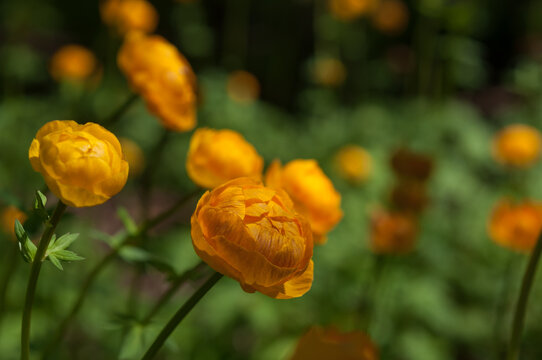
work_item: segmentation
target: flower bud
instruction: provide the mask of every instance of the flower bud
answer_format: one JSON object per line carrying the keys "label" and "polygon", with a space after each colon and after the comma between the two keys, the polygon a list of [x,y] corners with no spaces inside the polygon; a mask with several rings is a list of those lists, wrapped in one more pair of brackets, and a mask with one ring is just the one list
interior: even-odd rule
{"label": "flower bud", "polygon": [[539,131],[533,127],[521,124],[516,124],[508,126],[499,132],[494,138],[492,146],[492,152],[496,161],[502,164],[514,167],[523,168],[528,167],[538,160],[542,145],[542,139]]}
{"label": "flower bud", "polygon": [[402,32],[406,27],[408,25],[409,15],[408,9],[402,0],[381,0],[376,8],[372,18],[374,27],[384,33],[392,35]]}
{"label": "flower bud", "polygon": [[196,252],[207,264],[217,271],[240,282],[242,288],[248,292],[258,291],[268,296],[279,299],[300,297],[311,288],[313,277],[313,265],[312,261],[313,243],[310,227],[304,217],[295,212],[290,198],[282,190],[273,190],[250,178],[239,178],[228,182],[203,195],[199,201],[195,211],[191,218],[191,233],[193,245]]}
{"label": "flower bud", "polygon": [[248,72],[244,71],[234,71],[228,76],[227,85],[227,92],[229,97],[233,100],[239,103],[249,104],[253,102],[258,99],[260,92],[260,85],[258,79],[252,74]]}
{"label": "flower bud", "polygon": [[265,176],[266,185],[275,189],[284,189],[293,200],[297,211],[306,216],[312,228],[314,239],[317,244],[325,243],[327,233],[339,222],[343,215],[342,211],[340,207],[341,196],[335,189],[331,181],[320,168],[315,160],[294,160],[282,167],[279,161],[275,160],[270,166]]}
{"label": "flower bud", "polygon": [[100,14],[103,22],[107,25],[114,28],[121,35],[125,35],[130,32],[135,31],[146,33],[150,33],[155,30],[158,22],[158,13],[149,1],[143,0],[105,0],[100,7]]}
{"label": "flower bud", "polygon": [[156,115],[164,127],[173,131],[184,132],[193,129],[196,124],[196,77],[187,61],[174,46],[158,35],[148,36],[141,34],[132,34],[126,37],[118,55],[118,65],[129,81],[134,90],[140,94],[144,99],[150,112]]}
{"label": "flower bud", "polygon": [[9,234],[12,239],[15,239],[15,231],[14,228],[16,219],[22,224],[27,220],[27,215],[16,207],[14,206],[8,206],[3,209],[0,216],[0,228],[5,234]]}
{"label": "flower bud", "polygon": [[66,45],[58,50],[51,58],[50,69],[51,76],[57,81],[61,81],[82,82],[90,78],[94,74],[97,69],[97,62],[93,53],[84,47],[77,45]]}
{"label": "flower bud", "polygon": [[263,159],[256,151],[254,147],[249,143],[237,132],[230,130],[216,130],[205,128],[201,128],[195,131],[191,139],[186,164],[187,172],[192,181],[198,185],[205,188],[213,188],[229,180],[241,177],[261,177],[263,166]]}
{"label": "flower bud", "polygon": [[371,172],[371,158],[368,152],[359,146],[353,145],[348,145],[339,150],[335,157],[336,166],[341,176],[348,181],[355,183],[359,183],[365,181],[369,176]]}
{"label": "flower bud", "polygon": [[41,173],[50,190],[67,205],[78,207],[94,206],[103,203],[122,189],[126,182],[128,174],[128,164],[124,159],[120,144],[115,135],[96,123],[89,123],[82,125],[70,120],[57,121],[48,122],[38,131],[29,149],[29,159],[34,170]]}

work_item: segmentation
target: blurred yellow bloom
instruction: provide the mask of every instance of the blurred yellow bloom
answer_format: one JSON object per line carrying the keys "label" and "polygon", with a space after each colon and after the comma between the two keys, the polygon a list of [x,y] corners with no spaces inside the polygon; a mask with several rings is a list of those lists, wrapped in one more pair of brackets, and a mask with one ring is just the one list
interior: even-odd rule
{"label": "blurred yellow bloom", "polygon": [[258,99],[260,92],[260,85],[258,80],[255,76],[248,72],[244,71],[234,71],[228,76],[227,85],[227,92],[229,97],[233,100],[240,103],[250,103]]}
{"label": "blurred yellow bloom", "polygon": [[520,168],[525,168],[531,165],[538,160],[540,154],[542,142],[540,132],[533,127],[522,124],[514,124],[508,126],[499,132],[494,138],[492,146],[492,152],[495,160],[502,164]]}
{"label": "blurred yellow bloom", "polygon": [[343,84],[346,78],[347,73],[346,69],[344,65],[340,60],[333,58],[325,57],[321,57],[316,59],[313,65],[312,74],[314,82],[320,85],[330,87],[337,87]]}
{"label": "blurred yellow bloom", "polygon": [[119,138],[119,141],[124,154],[125,158],[129,165],[129,176],[131,177],[139,175],[143,170],[145,166],[145,158],[143,152],[137,143],[127,138]]}
{"label": "blurred yellow bloom", "polygon": [[143,0],[105,0],[100,6],[100,12],[102,20],[105,24],[116,29],[119,34],[124,35],[133,31],[138,31],[146,33],[150,33],[155,30],[158,22],[158,13],[150,2]]}
{"label": "blurred yellow bloom", "polygon": [[370,241],[371,248],[375,253],[390,254],[404,254],[412,251],[414,247],[418,229],[415,219],[410,215],[398,212],[390,212],[379,210],[372,214],[371,218]]}
{"label": "blurred yellow bloom", "polygon": [[120,144],[115,135],[96,123],[88,123],[82,126],[71,120],[57,121],[47,122],[37,133],[29,149],[29,158],[34,170],[42,174],[50,190],[67,205],[78,207],[93,206],[103,203],[122,189],[126,182],[128,174],[128,164],[124,159]]}
{"label": "blurred yellow bloom", "polygon": [[266,188],[259,182],[250,178],[238,178],[205,193],[199,201],[191,220],[191,233],[193,245],[196,252],[207,264],[217,271],[240,282],[243,289],[248,292],[258,291],[268,296],[279,299],[300,297],[311,288],[313,277],[313,265],[312,261],[313,243],[310,227],[304,217],[295,212],[291,199],[283,191]]}
{"label": "blurred yellow bloom", "polygon": [[331,13],[334,17],[340,20],[345,21],[350,21],[370,12],[374,10],[375,6],[379,0],[328,0],[328,6]]}
{"label": "blurred yellow bloom", "polygon": [[290,360],[328,360],[332,359],[349,360],[379,360],[378,350],[371,340],[365,333],[358,331],[343,333],[334,328],[313,327],[300,338],[294,353]]}
{"label": "blurred yellow bloom", "polygon": [[348,145],[340,149],[335,156],[336,165],[342,177],[347,180],[354,183],[359,183],[365,181],[371,173],[372,163],[371,157],[367,151],[361,147],[356,145]]}
{"label": "blurred yellow bloom", "polygon": [[84,47],[77,45],[66,45],[58,50],[51,58],[50,67],[51,76],[57,81],[63,81],[82,82],[90,78],[94,74],[97,69],[97,62],[93,53]]}
{"label": "blurred yellow bloom", "polygon": [[196,78],[188,62],[173,45],[160,36],[148,36],[141,34],[131,34],[125,38],[125,41],[118,54],[118,65],[130,82],[135,91],[139,93],[145,100],[149,111],[156,115],[164,126],[170,130],[182,132],[188,131],[194,128],[196,124]]}
{"label": "blurred yellow bloom", "polygon": [[527,252],[532,250],[542,229],[542,204],[527,201],[516,203],[506,199],[498,202],[493,210],[488,223],[488,231],[490,238],[498,244],[502,246],[521,251]]}
{"label": "blurred yellow bloom", "polygon": [[14,206],[8,206],[3,209],[0,216],[0,223],[1,229],[5,234],[9,234],[13,240],[15,237],[15,233],[14,228],[15,220],[19,220],[22,225],[26,221],[27,215],[16,207]]}
{"label": "blurred yellow bloom", "polygon": [[331,181],[320,168],[315,160],[295,160],[290,162],[283,167],[279,161],[275,160],[269,167],[265,176],[266,185],[275,189],[284,189],[291,197],[294,202],[297,211],[306,216],[311,226],[313,232],[314,240],[318,245],[326,242],[326,234],[338,223],[343,216],[343,212],[340,208],[341,196],[335,189]]}
{"label": "blurred yellow bloom", "polygon": [[195,131],[191,139],[186,164],[187,172],[192,181],[198,185],[205,188],[213,188],[227,181],[241,177],[254,177],[261,178],[263,167],[263,159],[257,152],[253,146],[249,143],[238,133],[232,130],[215,130],[206,128],[202,128]]}
{"label": "blurred yellow bloom", "polygon": [[381,0],[372,16],[373,25],[383,33],[394,34],[402,32],[407,26],[409,19],[409,14],[407,6],[400,0]]}

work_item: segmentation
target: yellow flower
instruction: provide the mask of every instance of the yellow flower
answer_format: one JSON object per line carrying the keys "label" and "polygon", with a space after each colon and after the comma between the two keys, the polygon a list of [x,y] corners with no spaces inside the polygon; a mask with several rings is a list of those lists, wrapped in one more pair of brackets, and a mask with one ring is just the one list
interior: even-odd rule
{"label": "yellow flower", "polygon": [[143,152],[137,143],[129,139],[125,138],[119,138],[119,141],[124,154],[125,158],[129,165],[129,176],[132,177],[139,175],[143,170],[145,166],[145,158]]}
{"label": "yellow flower", "polygon": [[240,282],[242,288],[248,292],[258,291],[268,296],[279,299],[300,297],[311,288],[313,277],[313,265],[312,261],[313,243],[310,228],[304,217],[295,212],[291,201],[287,194],[280,190],[276,191],[265,187],[259,182],[250,178],[238,178],[205,193],[199,201],[191,220],[191,233],[193,245],[196,252],[207,264],[217,271]]}
{"label": "yellow flower", "polygon": [[148,36],[141,34],[131,34],[125,38],[125,41],[118,55],[118,63],[120,68],[131,83],[133,89],[145,99],[149,111],[156,115],[164,126],[170,130],[182,132],[194,129],[196,122],[196,77],[187,61],[178,51],[175,47],[160,36]]}
{"label": "yellow flower", "polygon": [[514,203],[509,200],[501,200],[495,207],[490,217],[488,224],[488,231],[490,238],[498,244],[512,249],[527,252],[532,250],[542,229],[542,205],[528,201],[518,203]]}
{"label": "yellow flower", "polygon": [[259,95],[260,91],[260,85],[258,80],[255,76],[248,72],[244,71],[234,71],[228,76],[227,85],[227,92],[229,97],[233,100],[237,102],[246,104],[251,103],[257,99]]}
{"label": "yellow flower", "polygon": [[350,360],[379,360],[378,350],[369,337],[364,333],[360,331],[355,331],[343,333],[334,328],[312,327],[309,331],[300,338],[294,353],[290,360],[327,360],[331,359]]}
{"label": "yellow flower", "polygon": [[122,189],[126,182],[128,174],[128,164],[124,159],[120,144],[115,135],[96,123],[89,123],[82,125],[70,120],[58,121],[50,121],[38,131],[29,149],[29,158],[34,170],[42,174],[50,190],[67,205],[78,207],[93,206],[103,203]]}
{"label": "yellow flower", "polygon": [[342,177],[347,180],[354,183],[359,183],[365,181],[369,176],[371,172],[371,157],[367,151],[360,146],[352,145],[348,145],[339,150],[335,157],[337,167]]}
{"label": "yellow flower", "polygon": [[57,81],[65,80],[75,82],[81,82],[90,78],[94,74],[97,69],[97,62],[93,53],[84,47],[77,45],[66,45],[58,50],[52,57],[50,65],[50,72],[52,77]]}
{"label": "yellow flower", "polygon": [[331,181],[320,168],[315,160],[294,160],[282,167],[279,161],[275,160],[268,169],[266,175],[266,185],[275,189],[284,189],[290,196],[294,202],[297,211],[306,216],[311,226],[313,232],[314,240],[317,244],[325,243],[327,233],[339,222],[343,215],[342,211],[340,207],[341,196],[335,189]]}
{"label": "yellow flower", "polygon": [[332,87],[337,87],[343,84],[346,78],[347,73],[346,69],[344,65],[340,60],[333,58],[326,57],[322,57],[315,60],[312,71],[313,77],[314,82],[323,86]]}
{"label": "yellow flower", "polygon": [[15,220],[19,220],[22,225],[26,221],[27,215],[16,207],[14,206],[8,206],[2,210],[0,218],[0,223],[1,229],[4,233],[9,234],[12,239],[15,239],[15,235],[14,228]]}
{"label": "yellow flower", "polygon": [[138,31],[146,33],[150,33],[155,30],[158,22],[158,13],[149,1],[143,0],[105,0],[100,7],[100,12],[102,20],[105,24],[116,29],[119,34],[124,35],[132,31]]}
{"label": "yellow flower", "polygon": [[528,167],[538,160],[540,154],[542,142],[541,136],[539,131],[533,127],[522,124],[514,124],[508,126],[499,132],[494,138],[492,146],[492,152],[495,160],[502,164],[520,168],[524,168]]}
{"label": "yellow flower", "polygon": [[202,128],[195,131],[191,139],[187,157],[186,166],[189,177],[198,185],[205,188],[213,188],[227,181],[240,177],[261,177],[263,166],[263,159],[256,151],[254,147],[249,143],[237,132],[230,130],[215,130],[206,128]]}
{"label": "yellow flower", "polygon": [[359,17],[372,11],[379,0],[328,0],[328,5],[329,9],[333,16],[340,20],[345,21],[350,21],[355,19]]}
{"label": "yellow flower", "polygon": [[372,17],[374,27],[384,33],[393,34],[399,33],[405,29],[408,23],[409,17],[408,7],[400,0],[381,0],[378,5]]}
{"label": "yellow flower", "polygon": [[414,247],[417,233],[417,224],[412,216],[404,213],[396,212],[388,212],[379,210],[372,214],[371,221],[371,229],[370,238],[372,250],[376,253],[393,253],[404,254],[412,251]]}

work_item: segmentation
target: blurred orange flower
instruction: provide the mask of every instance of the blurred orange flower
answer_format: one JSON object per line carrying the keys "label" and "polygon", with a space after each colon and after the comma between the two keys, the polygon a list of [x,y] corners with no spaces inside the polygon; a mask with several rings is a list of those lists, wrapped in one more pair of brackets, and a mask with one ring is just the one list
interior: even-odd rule
{"label": "blurred orange flower", "polygon": [[3,209],[0,216],[0,222],[1,230],[6,234],[10,235],[11,239],[15,239],[15,232],[14,230],[15,220],[19,220],[22,225],[27,219],[27,215],[16,207],[14,206],[8,206]]}
{"label": "blurred orange flower", "polygon": [[433,170],[433,162],[432,158],[423,154],[412,151],[406,148],[400,148],[394,152],[391,159],[391,165],[393,170],[398,177],[423,182],[428,180]]}
{"label": "blurred orange flower", "polygon": [[498,244],[512,249],[527,252],[532,250],[542,229],[542,204],[526,201],[515,203],[510,200],[505,199],[498,202],[493,210],[488,223],[488,231],[490,238]]}
{"label": "blurred orange flower", "polygon": [[252,177],[261,178],[263,167],[263,159],[257,152],[255,148],[242,137],[242,135],[232,130],[215,130],[206,128],[202,128],[195,131],[191,139],[187,157],[186,166],[189,177],[198,185],[205,188],[213,188],[227,181],[240,177]]}
{"label": "blurred orange flower", "polygon": [[196,124],[196,77],[187,61],[173,45],[160,36],[148,36],[141,34],[130,34],[126,39],[118,54],[118,65],[128,79],[135,91],[139,93],[145,100],[149,111],[155,114],[166,128],[175,131],[184,132],[193,129]]}
{"label": "blurred orange flower", "polygon": [[540,132],[536,129],[530,126],[522,124],[514,124],[508,126],[499,132],[494,138],[492,146],[492,152],[496,161],[505,165],[521,168],[525,168],[531,165],[538,160],[540,154],[542,142]]}
{"label": "blurred orange flower", "polygon": [[365,333],[358,331],[343,333],[334,328],[324,328],[316,326],[312,328],[300,338],[294,353],[290,360],[327,360],[331,359],[350,360],[379,360],[378,350],[372,341]]}
{"label": "blurred orange flower", "polygon": [[409,18],[409,14],[407,6],[400,0],[381,0],[372,16],[373,25],[379,30],[384,33],[391,34],[396,34],[402,32],[407,26]]}
{"label": "blurred orange flower", "polygon": [[343,63],[339,60],[335,58],[326,57],[322,57],[316,59],[313,65],[312,74],[314,82],[320,85],[330,87],[337,87],[343,84],[346,78],[347,73],[346,68]]}
{"label": "blurred orange flower", "polygon": [[258,99],[260,92],[260,85],[258,80],[255,76],[248,72],[244,71],[234,71],[228,76],[227,85],[227,92],[229,97],[236,102],[248,104]]}
{"label": "blurred orange flower", "polygon": [[158,13],[150,2],[143,0],[106,0],[100,4],[100,12],[102,20],[105,24],[115,29],[120,35],[124,35],[132,31],[138,31],[146,33],[150,33],[155,30],[158,22]]}
{"label": "blurred orange flower", "polygon": [[76,207],[83,207],[101,204],[120,191],[125,185],[128,174],[128,164],[124,159],[121,146],[115,135],[96,123],[89,123],[82,125],[70,120],[63,121],[52,121],[45,124],[37,133],[31,144],[29,151],[29,159],[34,170],[41,173],[49,189],[65,204]]}
{"label": "blurred orange flower", "polygon": [[397,212],[390,212],[382,210],[378,210],[371,215],[371,229],[370,237],[371,247],[374,252],[383,254],[390,253],[404,254],[410,252],[414,249],[418,228],[414,217],[408,214]]}
{"label": "blurred orange flower", "polygon": [[367,151],[361,147],[356,145],[348,145],[341,148],[337,153],[335,157],[335,160],[337,168],[342,177],[347,180],[354,183],[359,183],[365,181],[370,175],[372,168],[372,162],[371,157]]}
{"label": "blurred orange flower", "polygon": [[350,21],[355,19],[374,10],[375,6],[379,0],[328,0],[328,6],[331,13],[334,17],[340,20],[345,21]]}
{"label": "blurred orange flower", "polygon": [[248,292],[258,291],[268,296],[279,299],[299,297],[306,293],[311,287],[313,278],[313,265],[312,260],[313,242],[309,225],[304,217],[295,212],[292,202],[285,192],[264,187],[260,182],[250,178],[238,178],[205,193],[201,198],[191,219],[191,233],[193,245],[196,252],[207,264],[217,271],[240,282],[242,288]]}
{"label": "blurred orange flower", "polygon": [[95,57],[91,51],[84,47],[77,45],[66,45],[61,48],[52,56],[50,64],[50,72],[52,77],[57,81],[63,81],[82,82],[89,79],[97,70],[97,62]]}
{"label": "blurred orange flower", "polygon": [[136,142],[127,138],[118,138],[121,145],[125,158],[129,165],[129,176],[131,177],[139,175],[143,170],[145,166],[145,159],[144,154],[142,150]]}
{"label": "blurred orange flower", "polygon": [[269,167],[265,176],[266,185],[275,189],[283,189],[290,195],[294,202],[297,211],[306,216],[311,226],[313,232],[314,240],[317,244],[322,244],[326,242],[326,234],[339,222],[344,214],[340,208],[341,196],[335,189],[331,181],[324,173],[315,160],[294,160],[282,167],[280,161],[275,160]]}

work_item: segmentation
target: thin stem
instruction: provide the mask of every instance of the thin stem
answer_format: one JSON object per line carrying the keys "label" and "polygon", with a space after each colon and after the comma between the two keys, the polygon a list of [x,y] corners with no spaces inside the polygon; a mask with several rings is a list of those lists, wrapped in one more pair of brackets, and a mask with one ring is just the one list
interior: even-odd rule
{"label": "thin stem", "polygon": [[151,320],[161,309],[164,305],[168,303],[171,298],[186,281],[192,278],[206,266],[204,262],[199,262],[198,264],[177,277],[171,284],[169,288],[161,297],[158,301],[149,312],[142,320],[142,324],[148,324]]}
{"label": "thin stem", "polygon": [[154,358],[167,339],[180,323],[208,291],[224,276],[216,271],[183,305],[174,315],[162,330],[143,357],[142,360],[150,360]]}
{"label": "thin stem", "polygon": [[59,200],[50,221],[46,223],[46,228],[44,231],[37,248],[31,268],[30,275],[27,286],[25,301],[22,320],[21,339],[21,360],[28,360],[30,356],[30,340],[31,318],[32,309],[38,278],[45,255],[52,236],[67,206]]}
{"label": "thin stem", "polygon": [[542,234],[538,237],[536,245],[531,255],[525,272],[523,278],[520,292],[515,311],[514,316],[508,350],[507,360],[515,360],[519,359],[520,343],[529,296],[533,281],[536,274],[536,270],[542,251]]}
{"label": "thin stem", "polygon": [[113,113],[104,120],[101,123],[102,126],[106,127],[110,126],[119,120],[126,111],[130,108],[132,104],[134,104],[139,97],[139,95],[134,93],[132,93]]}

